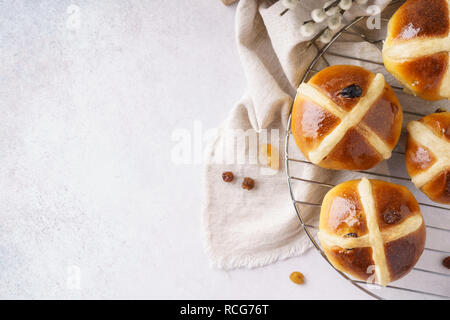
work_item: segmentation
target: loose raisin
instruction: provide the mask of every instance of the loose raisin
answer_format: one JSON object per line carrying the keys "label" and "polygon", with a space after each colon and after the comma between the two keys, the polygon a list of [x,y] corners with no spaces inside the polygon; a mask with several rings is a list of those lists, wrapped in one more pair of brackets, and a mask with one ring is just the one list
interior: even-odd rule
{"label": "loose raisin", "polygon": [[356,238],[359,236],[355,233],[349,233],[344,236],[349,238],[351,238],[349,237]]}
{"label": "loose raisin", "polygon": [[255,184],[254,180],[248,177],[245,177],[242,184],[242,188],[248,190],[249,190],[253,189]]}
{"label": "loose raisin", "polygon": [[234,178],[234,176],[232,172],[226,172],[222,173],[222,178],[224,182],[232,182]]}
{"label": "loose raisin", "polygon": [[388,211],[384,214],[383,218],[385,223],[390,224],[395,224],[399,222],[402,218],[401,214],[399,212],[395,211]]}
{"label": "loose raisin", "polygon": [[362,93],[363,92],[361,87],[355,84],[353,84],[341,90],[340,95],[344,97],[345,98],[357,98],[361,97]]}
{"label": "loose raisin", "polygon": [[291,281],[295,283],[300,285],[304,283],[305,279],[303,274],[302,273],[297,271],[298,272],[292,272],[289,277]]}
{"label": "loose raisin", "polygon": [[448,112],[446,110],[442,108],[438,108],[435,112],[436,113],[443,113]]}
{"label": "loose raisin", "polygon": [[445,258],[442,263],[447,269],[450,269],[450,256],[449,256]]}

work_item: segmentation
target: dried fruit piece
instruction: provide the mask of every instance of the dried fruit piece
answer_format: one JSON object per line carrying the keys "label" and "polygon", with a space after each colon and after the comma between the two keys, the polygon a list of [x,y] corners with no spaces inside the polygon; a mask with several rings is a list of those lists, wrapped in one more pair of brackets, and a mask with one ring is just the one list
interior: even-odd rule
{"label": "dried fruit piece", "polygon": [[447,269],[450,269],[450,256],[449,256],[445,258],[442,263]]}
{"label": "dried fruit piece", "polygon": [[402,218],[401,214],[399,212],[393,211],[389,211],[385,213],[383,217],[385,223],[388,224],[394,224],[399,222]]}
{"label": "dried fruit piece", "polygon": [[232,172],[226,172],[222,173],[222,178],[224,182],[232,182],[234,178],[234,176]]}
{"label": "dried fruit piece", "polygon": [[347,233],[345,236],[345,237],[350,238],[350,237],[355,238],[356,238],[359,236],[355,233]]}
{"label": "dried fruit piece", "polygon": [[355,84],[353,84],[341,90],[340,95],[344,97],[345,98],[357,98],[361,97],[362,93],[362,88],[359,86]]}
{"label": "dried fruit piece", "polygon": [[254,180],[248,177],[245,177],[243,182],[242,184],[242,188],[248,190],[249,190],[253,189],[255,184]]}
{"label": "dried fruit piece", "polygon": [[304,283],[305,279],[303,274],[301,272],[295,271],[297,272],[292,272],[289,277],[291,281],[295,283],[300,285]]}
{"label": "dried fruit piece", "polygon": [[270,144],[262,144],[260,148],[260,151],[263,155],[265,159],[268,166],[274,170],[278,170],[280,165],[279,160],[279,154],[277,149]]}
{"label": "dried fruit piece", "polygon": [[436,113],[444,113],[448,111],[442,108],[438,108],[435,112]]}

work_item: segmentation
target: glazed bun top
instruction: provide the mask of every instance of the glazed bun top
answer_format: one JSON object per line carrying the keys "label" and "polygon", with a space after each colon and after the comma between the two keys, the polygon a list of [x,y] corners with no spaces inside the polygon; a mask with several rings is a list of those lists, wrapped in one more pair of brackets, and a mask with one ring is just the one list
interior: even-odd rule
{"label": "glazed bun top", "polygon": [[340,270],[366,281],[375,270],[376,283],[386,285],[392,281],[399,279],[411,270],[423,252],[425,241],[425,228],[423,218],[417,201],[406,187],[379,180],[369,180],[365,178],[343,183],[330,190],[324,198],[320,215],[319,239],[324,250],[331,263]]}
{"label": "glazed bun top", "polygon": [[427,100],[436,100],[450,98],[450,77],[449,62],[450,40],[450,23],[449,0],[409,0],[403,4],[393,16],[389,22],[387,38],[383,50],[383,57],[387,69],[413,93]]}
{"label": "glazed bun top", "polygon": [[361,67],[345,65],[337,65],[326,68],[318,73],[308,82],[300,85],[294,105],[292,116],[292,132],[298,146],[306,158],[316,165],[326,168],[340,170],[361,170],[371,168],[389,157],[400,136],[402,123],[402,111],[401,106],[393,90],[385,81],[383,75],[373,73]]}

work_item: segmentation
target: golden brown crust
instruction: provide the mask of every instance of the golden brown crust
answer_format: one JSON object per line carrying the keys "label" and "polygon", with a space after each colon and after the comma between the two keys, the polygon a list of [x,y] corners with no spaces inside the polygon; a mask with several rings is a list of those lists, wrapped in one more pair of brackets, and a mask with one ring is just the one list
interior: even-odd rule
{"label": "golden brown crust", "polygon": [[438,175],[433,180],[426,184],[421,188],[424,193],[433,201],[445,204],[450,204],[450,165],[449,168]]}
{"label": "golden brown crust", "polygon": [[406,160],[406,164],[407,170],[410,175],[414,175],[431,167],[436,161],[436,159],[430,150],[424,146],[418,144],[414,139],[410,137],[407,141],[406,154],[405,156]]}
{"label": "golden brown crust", "polygon": [[292,130],[294,132],[301,132],[301,135],[296,135],[296,141],[301,151],[305,154],[307,154],[308,150],[314,150],[326,135],[331,131],[340,123],[340,119],[308,99],[302,97],[298,97],[295,102],[293,107]]}
{"label": "golden brown crust", "polygon": [[[394,148],[397,143],[401,133],[403,118],[403,114],[401,111],[400,103],[394,91],[390,86],[386,85],[383,94],[365,116],[362,121],[365,124],[384,140],[388,143],[391,148]],[[379,120],[383,118],[383,122]]]}
{"label": "golden brown crust", "polygon": [[442,138],[445,138],[450,144],[450,112],[442,112],[438,113],[434,113],[427,116],[419,120],[419,121],[423,123],[433,130],[436,135]]}
{"label": "golden brown crust", "polygon": [[384,181],[363,179],[344,182],[330,190],[324,198],[320,214],[319,237],[322,247],[329,260],[337,269],[363,280],[368,280],[375,270],[377,282],[384,278],[384,284],[399,279],[411,270],[422,253],[425,243],[426,232],[422,215],[417,201],[407,188]]}
{"label": "golden brown crust", "polygon": [[[403,115],[401,106],[393,90],[383,79],[381,75],[376,75],[360,67],[339,65],[326,68],[317,74],[305,85],[301,85],[293,107],[291,127],[293,135],[299,148],[307,159],[324,168],[339,170],[365,170],[375,166],[384,159],[389,158],[400,136]],[[335,142],[324,151],[320,151],[310,158],[310,154],[318,150],[325,138],[331,135],[338,128],[346,125],[350,121],[355,121],[343,129],[341,135],[337,135]],[[361,96],[347,97],[342,94],[342,90],[353,85],[361,87]],[[364,113],[354,116],[357,111],[365,106]],[[328,139],[325,144],[329,143],[332,139]],[[370,89],[371,94],[367,95]]]}
{"label": "golden brown crust", "polygon": [[368,231],[365,216],[357,189],[358,180],[343,183],[340,188],[335,188],[327,194],[327,200],[324,200],[323,205],[323,215],[320,220],[321,224],[320,228],[332,234],[344,237],[349,234],[354,234],[358,236],[366,235]]}
{"label": "golden brown crust", "polygon": [[402,75],[402,80],[410,85],[418,95],[427,100],[437,100],[442,99],[440,92],[442,81],[448,69],[448,52],[442,52],[431,55],[410,60],[402,63],[398,63],[396,67],[398,73]]}
{"label": "golden brown crust", "polygon": [[378,153],[356,129],[350,129],[343,138],[330,153],[327,157],[320,162],[319,166],[326,168],[338,170],[366,170],[372,168],[383,160],[382,156]]}
{"label": "golden brown crust", "polygon": [[385,244],[386,261],[391,275],[391,282],[399,279],[408,273],[418,261],[424,249],[426,234],[425,224],[423,224],[418,230],[403,237]]}
{"label": "golden brown crust", "polygon": [[401,40],[407,40],[415,38],[432,37],[443,37],[449,34],[449,16],[447,2],[446,0],[409,0],[399,8],[393,18],[393,23],[391,31],[391,36],[396,39]]}
{"label": "golden brown crust", "polygon": [[411,193],[406,187],[398,185],[392,188],[392,184],[384,181],[376,180],[371,181],[377,213],[378,223],[381,232],[382,231],[387,230],[401,223],[413,215],[419,214],[420,210],[419,204]]}
{"label": "golden brown crust", "polygon": [[[431,114],[417,121],[426,126],[421,130],[426,130],[437,139],[439,145],[432,143],[420,143],[413,137],[418,137],[423,136],[423,132],[414,132],[414,127],[408,126],[409,135],[407,143],[405,160],[408,173],[419,188],[433,201],[446,204],[450,204],[450,153],[446,150],[450,150],[450,112],[445,112]],[[416,180],[418,176],[425,176],[423,183],[418,185]],[[433,169],[437,166],[436,170]]]}
{"label": "golden brown crust", "polygon": [[336,246],[327,250],[327,255],[330,260],[337,269],[341,271],[346,272],[359,279],[366,280],[371,276],[374,271],[371,267],[375,264],[372,258],[372,248],[370,247],[347,249]]}

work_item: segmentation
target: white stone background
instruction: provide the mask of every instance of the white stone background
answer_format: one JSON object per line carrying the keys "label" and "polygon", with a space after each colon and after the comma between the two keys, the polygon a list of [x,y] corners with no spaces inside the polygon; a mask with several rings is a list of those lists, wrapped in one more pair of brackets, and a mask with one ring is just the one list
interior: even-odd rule
{"label": "white stone background", "polygon": [[[369,298],[339,277],[315,251],[263,268],[253,270],[223,271],[211,269],[203,249],[201,221],[201,165],[176,165],[171,162],[172,131],[181,128],[192,130],[194,121],[201,121],[205,129],[217,127],[246,88],[234,40],[234,6],[226,7],[218,0],[164,0],[132,1],[118,0],[40,1],[0,1],[0,298],[76,298],[259,299]],[[294,270],[302,271],[308,280],[303,287],[291,283],[288,276]]]}

